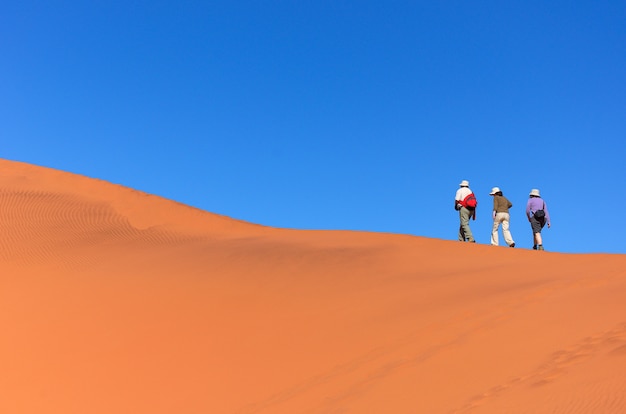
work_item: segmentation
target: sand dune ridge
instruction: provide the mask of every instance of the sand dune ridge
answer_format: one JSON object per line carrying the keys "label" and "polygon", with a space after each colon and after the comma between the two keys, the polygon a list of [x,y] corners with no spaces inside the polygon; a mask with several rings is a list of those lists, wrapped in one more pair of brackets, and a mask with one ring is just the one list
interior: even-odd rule
{"label": "sand dune ridge", "polygon": [[343,231],[308,231],[271,228],[228,218],[107,182],[13,161],[0,160],[0,331],[4,334],[0,347],[0,412],[7,413],[395,413],[626,413],[626,257],[622,255],[576,255],[501,248],[402,235]]}

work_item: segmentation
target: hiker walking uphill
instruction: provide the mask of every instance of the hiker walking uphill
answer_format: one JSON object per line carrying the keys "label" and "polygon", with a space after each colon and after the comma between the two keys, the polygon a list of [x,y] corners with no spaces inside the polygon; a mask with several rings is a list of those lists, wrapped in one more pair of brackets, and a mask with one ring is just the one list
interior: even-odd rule
{"label": "hiker walking uphill", "polygon": [[541,233],[542,228],[547,224],[549,229],[551,226],[550,217],[546,203],[541,197],[538,189],[532,189],[529,195],[529,198],[526,209],[526,214],[531,226],[533,234],[533,250],[544,250]]}
{"label": "hiker walking uphill", "polygon": [[458,241],[466,241],[475,243],[475,240],[472,234],[469,224],[470,216],[474,221],[476,218],[476,212],[477,202],[473,193],[469,187],[469,183],[467,180],[463,180],[460,184],[460,188],[457,190],[455,198],[455,209],[459,212],[460,224],[458,236]]}
{"label": "hiker walking uphill", "polygon": [[491,245],[498,246],[499,244],[499,237],[498,230],[500,225],[502,225],[502,231],[506,244],[510,247],[515,247],[515,243],[513,240],[511,233],[509,229],[510,221],[509,208],[511,208],[512,204],[503,194],[499,187],[493,187],[490,193],[490,195],[494,197],[493,210],[493,224],[491,236]]}

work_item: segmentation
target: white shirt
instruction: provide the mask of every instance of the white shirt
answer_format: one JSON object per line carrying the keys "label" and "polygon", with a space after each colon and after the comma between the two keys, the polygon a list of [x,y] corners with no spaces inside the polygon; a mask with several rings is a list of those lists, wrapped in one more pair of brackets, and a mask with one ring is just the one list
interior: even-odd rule
{"label": "white shirt", "polygon": [[461,187],[457,190],[455,200],[457,201],[461,201],[465,199],[466,196],[473,193],[469,188],[470,187]]}

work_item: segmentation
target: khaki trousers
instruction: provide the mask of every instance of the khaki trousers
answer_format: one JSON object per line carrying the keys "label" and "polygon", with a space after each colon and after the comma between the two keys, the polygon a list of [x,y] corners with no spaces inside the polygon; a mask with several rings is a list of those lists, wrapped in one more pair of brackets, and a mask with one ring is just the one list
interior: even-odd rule
{"label": "khaki trousers", "polygon": [[473,211],[471,211],[465,207],[461,207],[459,211],[460,220],[460,224],[458,236],[458,241],[468,241],[473,242],[475,241],[472,234],[469,224],[470,217],[473,215]]}
{"label": "khaki trousers", "polygon": [[499,244],[499,237],[498,230],[501,223],[502,226],[502,230],[505,241],[508,246],[514,243],[509,227],[510,216],[509,213],[498,212],[494,218],[492,231],[491,238],[491,245],[498,246]]}

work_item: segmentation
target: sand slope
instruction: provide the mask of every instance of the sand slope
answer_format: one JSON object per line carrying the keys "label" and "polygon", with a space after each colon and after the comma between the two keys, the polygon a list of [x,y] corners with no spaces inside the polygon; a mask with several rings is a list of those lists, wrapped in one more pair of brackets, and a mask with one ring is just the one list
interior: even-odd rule
{"label": "sand slope", "polygon": [[333,231],[300,231],[269,228],[230,219],[102,181],[16,162],[0,161],[0,413],[36,413],[334,413],[625,413],[626,405],[626,255],[572,255],[485,246],[400,235]]}

